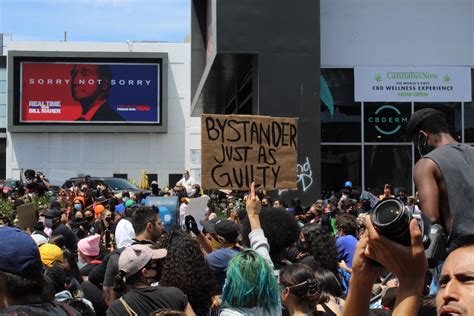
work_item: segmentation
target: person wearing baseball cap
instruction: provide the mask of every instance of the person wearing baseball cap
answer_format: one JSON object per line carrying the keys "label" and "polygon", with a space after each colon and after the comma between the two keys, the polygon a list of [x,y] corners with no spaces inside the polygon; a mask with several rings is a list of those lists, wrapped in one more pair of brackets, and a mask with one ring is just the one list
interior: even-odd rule
{"label": "person wearing baseball cap", "polygon": [[[138,206],[129,219],[121,219],[121,221],[125,221],[131,224],[133,229],[134,237],[129,244],[139,244],[146,245],[150,247],[154,245],[159,239],[163,232],[162,222],[157,209],[153,207]],[[127,248],[123,247],[118,249],[110,254],[106,267],[105,274],[101,283],[107,305],[109,305],[115,300],[114,279],[119,271],[118,263],[121,252]],[[94,278],[94,273],[96,269],[91,272],[89,279]],[[133,210],[129,208],[126,210]]]}
{"label": "person wearing baseball cap", "polygon": [[424,108],[413,113],[407,125],[407,133],[412,138],[413,142],[421,157],[416,164],[413,171],[414,182],[418,190],[421,210],[432,222],[441,224],[448,235],[449,233],[448,243],[459,237],[474,236],[472,228],[474,224],[474,214],[472,205],[474,205],[474,148],[469,145],[459,143],[450,133],[450,129],[444,113],[438,110],[430,108]]}
{"label": "person wearing baseball cap", "polygon": [[167,253],[167,249],[152,249],[149,245],[135,244],[124,249],[120,255],[118,263],[119,273],[115,279],[115,284],[114,288],[124,293],[120,299],[114,301],[109,307],[106,315],[148,315],[161,308],[167,308],[187,313],[194,314],[185,294],[177,288],[172,287],[150,286],[154,283],[159,282],[163,268],[163,263],[162,259],[166,257]]}
{"label": "person wearing baseball cap", "polygon": [[204,249],[208,252],[207,257],[208,264],[217,281],[219,294],[221,292],[225,282],[227,266],[230,260],[242,250],[238,245],[240,233],[236,224],[232,221],[224,219],[214,218],[208,221],[200,221],[207,235],[207,239],[200,231],[195,220],[190,214],[185,217],[185,225],[187,230],[193,232],[197,237],[198,241]]}
{"label": "person wearing baseball cap", "polygon": [[212,238],[211,243],[213,249],[216,250],[224,247],[230,245],[236,245],[239,235],[239,231],[237,226],[234,222],[230,220],[214,218],[214,219],[207,221],[200,221],[200,223],[204,228],[206,232],[210,234]]}
{"label": "person wearing baseball cap", "polygon": [[66,246],[71,252],[75,253],[77,250],[77,238],[75,234],[69,228],[62,224],[60,220],[62,215],[62,213],[59,209],[54,208],[47,210],[44,214],[45,219],[44,224],[47,228],[52,228],[52,236],[62,235],[65,240]]}
{"label": "person wearing baseball cap", "polygon": [[[43,273],[43,267],[38,247],[33,239],[27,234],[17,228],[5,227],[0,227],[0,315],[79,315],[75,310],[70,307],[63,304],[59,305],[55,302],[45,301],[43,293],[45,288],[45,281]],[[48,244],[40,246],[43,247]]]}

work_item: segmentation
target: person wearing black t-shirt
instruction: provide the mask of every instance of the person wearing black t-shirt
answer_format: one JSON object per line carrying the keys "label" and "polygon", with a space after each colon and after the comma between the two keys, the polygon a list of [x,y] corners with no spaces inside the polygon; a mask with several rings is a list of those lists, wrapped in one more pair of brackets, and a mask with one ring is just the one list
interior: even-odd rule
{"label": "person wearing black t-shirt", "polygon": [[112,303],[107,311],[107,315],[149,315],[154,311],[161,308],[168,308],[179,311],[183,311],[187,314],[194,314],[186,296],[182,291],[174,287],[151,286],[149,285],[160,280],[163,267],[162,259],[167,255],[167,249],[152,249],[147,245],[134,244],[128,247],[121,254],[119,260],[119,273],[115,280],[115,288],[120,291],[127,290],[123,296]]}
{"label": "person wearing black t-shirt", "polygon": [[47,227],[53,229],[52,236],[62,235],[64,237],[66,248],[68,248],[71,252],[76,253],[77,251],[77,237],[70,229],[60,222],[60,220],[62,213],[59,209],[48,209],[44,215],[45,219],[44,224]]}

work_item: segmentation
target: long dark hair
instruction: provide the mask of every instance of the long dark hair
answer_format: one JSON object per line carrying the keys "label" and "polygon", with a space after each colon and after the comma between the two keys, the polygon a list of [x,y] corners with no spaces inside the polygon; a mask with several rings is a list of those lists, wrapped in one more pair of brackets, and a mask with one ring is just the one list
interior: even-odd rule
{"label": "long dark hair", "polygon": [[339,264],[338,257],[338,253],[335,239],[332,237],[324,226],[317,224],[310,224],[303,227],[302,230],[303,236],[309,248],[309,252],[313,257],[315,261],[317,266],[328,270],[332,272],[337,276],[339,275],[338,268]]}
{"label": "long dark hair", "polygon": [[317,269],[314,274],[315,279],[318,283],[321,291],[320,300],[321,303],[325,303],[329,301],[330,296],[337,297],[343,297],[343,291],[339,282],[337,278],[334,273],[326,269]]}
{"label": "long dark hair", "polygon": [[190,304],[197,315],[207,315],[212,302],[212,296],[217,294],[217,284],[198,243],[184,232],[179,230],[173,230],[163,237],[160,243],[160,247],[166,248],[168,252],[167,256],[164,260],[163,275],[159,285],[166,286],[173,286],[182,290],[187,296]]}
{"label": "long dark hair", "polygon": [[295,265],[290,265],[284,268],[280,271],[279,279],[281,284],[290,290],[293,295],[295,304],[299,306],[306,305],[310,310],[314,310],[317,304],[319,303],[321,291],[318,283],[315,278],[314,273],[311,268],[304,264],[293,264]]}

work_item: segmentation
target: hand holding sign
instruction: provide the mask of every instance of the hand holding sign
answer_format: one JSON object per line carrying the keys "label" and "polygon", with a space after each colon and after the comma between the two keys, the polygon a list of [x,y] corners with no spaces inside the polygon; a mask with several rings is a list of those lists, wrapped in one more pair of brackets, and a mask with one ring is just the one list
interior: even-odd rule
{"label": "hand holding sign", "polygon": [[185,218],[185,226],[187,231],[190,232],[190,231],[194,233],[197,237],[200,233],[200,229],[199,231],[198,225],[195,219],[192,215],[186,215]]}

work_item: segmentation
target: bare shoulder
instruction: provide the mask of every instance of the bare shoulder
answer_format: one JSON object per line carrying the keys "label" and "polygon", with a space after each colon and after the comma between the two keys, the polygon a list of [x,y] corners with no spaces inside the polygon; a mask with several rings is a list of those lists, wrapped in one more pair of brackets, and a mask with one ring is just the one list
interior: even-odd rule
{"label": "bare shoulder", "polygon": [[426,158],[421,158],[423,159],[419,159],[414,168],[413,173],[414,178],[424,177],[432,175],[432,176],[437,177],[441,176],[441,174],[440,170],[438,166],[432,159]]}

